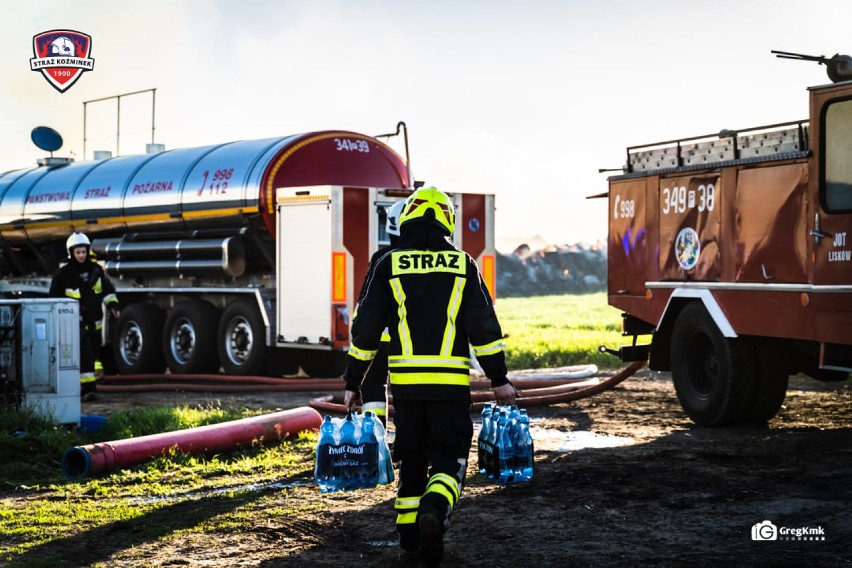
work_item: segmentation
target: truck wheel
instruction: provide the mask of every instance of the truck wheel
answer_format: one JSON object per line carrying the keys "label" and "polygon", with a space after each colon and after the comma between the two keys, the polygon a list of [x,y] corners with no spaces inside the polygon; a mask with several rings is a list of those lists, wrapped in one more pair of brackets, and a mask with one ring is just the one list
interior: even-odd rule
{"label": "truck wheel", "polygon": [[243,299],[238,299],[229,304],[225,309],[218,327],[218,349],[219,359],[226,375],[253,375],[262,374],[265,370],[265,326],[256,306],[252,303]]}
{"label": "truck wheel", "polygon": [[785,399],[789,381],[788,369],[784,353],[765,342],[760,344],[757,353],[757,366],[756,381],[753,401],[745,417],[746,421],[752,423],[763,423],[775,416],[780,409]]}
{"label": "truck wheel", "polygon": [[300,359],[300,365],[302,369],[309,377],[316,378],[321,378],[342,377],[345,368],[346,358],[346,353],[339,351],[311,350],[303,350]]}
{"label": "truck wheel", "polygon": [[209,302],[198,300],[185,300],[176,304],[171,310],[166,320],[163,337],[163,349],[169,369],[176,374],[210,373],[218,371],[219,361],[216,352],[216,334],[219,318],[219,311]]}
{"label": "truck wheel", "polygon": [[730,339],[723,336],[701,302],[693,302],[683,308],[674,325],[671,350],[673,380],[678,399],[687,415],[698,425],[713,426],[732,424],[743,420],[753,399],[755,364],[742,338]]}
{"label": "truck wheel", "polygon": [[165,368],[161,338],[163,330],[164,314],[160,308],[154,305],[145,303],[134,303],[123,309],[115,327],[115,333],[112,344],[113,354],[117,373],[125,374],[162,373]]}

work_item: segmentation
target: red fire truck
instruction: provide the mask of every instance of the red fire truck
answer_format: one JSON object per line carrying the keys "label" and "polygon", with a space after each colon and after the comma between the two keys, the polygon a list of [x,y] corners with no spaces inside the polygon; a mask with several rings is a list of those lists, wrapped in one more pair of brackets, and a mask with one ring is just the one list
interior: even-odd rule
{"label": "red fire truck", "polygon": [[[386,207],[412,192],[408,162],[377,138],[346,131],[322,131],[271,139],[245,141],[77,163],[48,157],[41,167],[0,173],[0,292],[11,297],[45,294],[57,264],[67,258],[64,241],[72,231],[82,231],[92,239],[93,249],[115,283],[123,309],[109,336],[118,373],[162,373],[167,366],[173,373],[206,373],[222,369],[228,374],[295,373],[300,367],[311,376],[332,376],[341,373],[349,339],[349,318],[372,253],[388,241],[384,226]],[[457,208],[456,242],[477,260],[493,294],[495,282],[494,195],[450,193]]]}
{"label": "red fire truck", "polygon": [[[608,298],[611,305],[623,311],[624,336],[633,336],[633,343],[617,351],[624,361],[648,359],[651,369],[671,372],[679,401],[691,419],[702,426],[765,421],[774,416],[784,402],[789,376],[799,372],[824,380],[845,379],[852,366],[852,108],[852,80],[809,88],[810,119],[627,148],[627,162],[621,174],[609,177]],[[637,341],[637,336],[650,336],[650,342]]]}

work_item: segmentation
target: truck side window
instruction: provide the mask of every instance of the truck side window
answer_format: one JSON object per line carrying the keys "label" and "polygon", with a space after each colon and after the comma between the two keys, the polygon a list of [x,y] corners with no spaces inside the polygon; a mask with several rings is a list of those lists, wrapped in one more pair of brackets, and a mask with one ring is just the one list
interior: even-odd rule
{"label": "truck side window", "polygon": [[833,213],[852,211],[852,161],[850,157],[852,153],[852,100],[844,100],[832,103],[827,108],[824,115],[824,143],[823,154],[825,162],[823,189],[823,198],[826,211]]}

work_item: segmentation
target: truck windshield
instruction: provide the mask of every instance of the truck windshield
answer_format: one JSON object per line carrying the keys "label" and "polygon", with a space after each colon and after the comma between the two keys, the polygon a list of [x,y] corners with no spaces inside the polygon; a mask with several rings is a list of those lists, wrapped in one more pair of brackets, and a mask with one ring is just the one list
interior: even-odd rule
{"label": "truck windshield", "polygon": [[852,147],[852,100],[844,100],[832,103],[828,106],[824,115],[824,126],[825,138],[823,154],[825,160],[823,194],[824,203],[827,212],[834,213],[852,211]]}

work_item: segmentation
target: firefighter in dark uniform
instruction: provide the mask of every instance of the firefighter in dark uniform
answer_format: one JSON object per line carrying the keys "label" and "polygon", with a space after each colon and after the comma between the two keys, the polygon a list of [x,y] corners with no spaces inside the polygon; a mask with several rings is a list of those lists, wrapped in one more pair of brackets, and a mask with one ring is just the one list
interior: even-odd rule
{"label": "firefighter in dark uniform", "polygon": [[454,229],[454,208],[448,196],[434,187],[416,190],[406,201],[400,217],[401,234],[397,249],[380,257],[352,323],[352,339],[347,357],[345,403],[351,409],[358,404],[362,379],[378,349],[383,328],[387,327],[391,336],[388,346],[391,390],[394,402],[395,443],[394,456],[399,462],[399,484],[395,505],[402,560],[437,566],[443,556],[443,536],[462,490],[473,434],[470,406],[470,345],[491,382],[498,405],[513,405],[517,393],[507,378],[501,329],[488,292],[474,260],[454,246],[450,238]]}
{"label": "firefighter in dark uniform", "polygon": [[76,231],[65,241],[69,256],[69,262],[59,270],[52,280],[49,293],[50,297],[65,297],[77,300],[79,304],[80,322],[80,351],[81,395],[84,400],[94,400],[96,388],[95,365],[101,345],[102,324],[104,307],[116,318],[120,315],[118,299],[114,287],[101,266],[90,257],[91,244],[87,236]]}
{"label": "firefighter in dark uniform", "polygon": [[[362,412],[372,411],[386,427],[387,421],[387,393],[388,359],[387,345],[390,340],[390,336],[386,328],[382,335],[381,343],[375,357],[374,357],[361,386],[362,406]],[[372,256],[369,269],[360,293],[358,302],[360,303],[367,289],[367,285],[374,273],[376,264],[384,255],[397,247],[399,235],[399,216],[406,201],[400,201],[388,207],[386,213],[386,232],[390,242],[390,246],[381,248]],[[357,305],[355,311],[357,315]]]}

